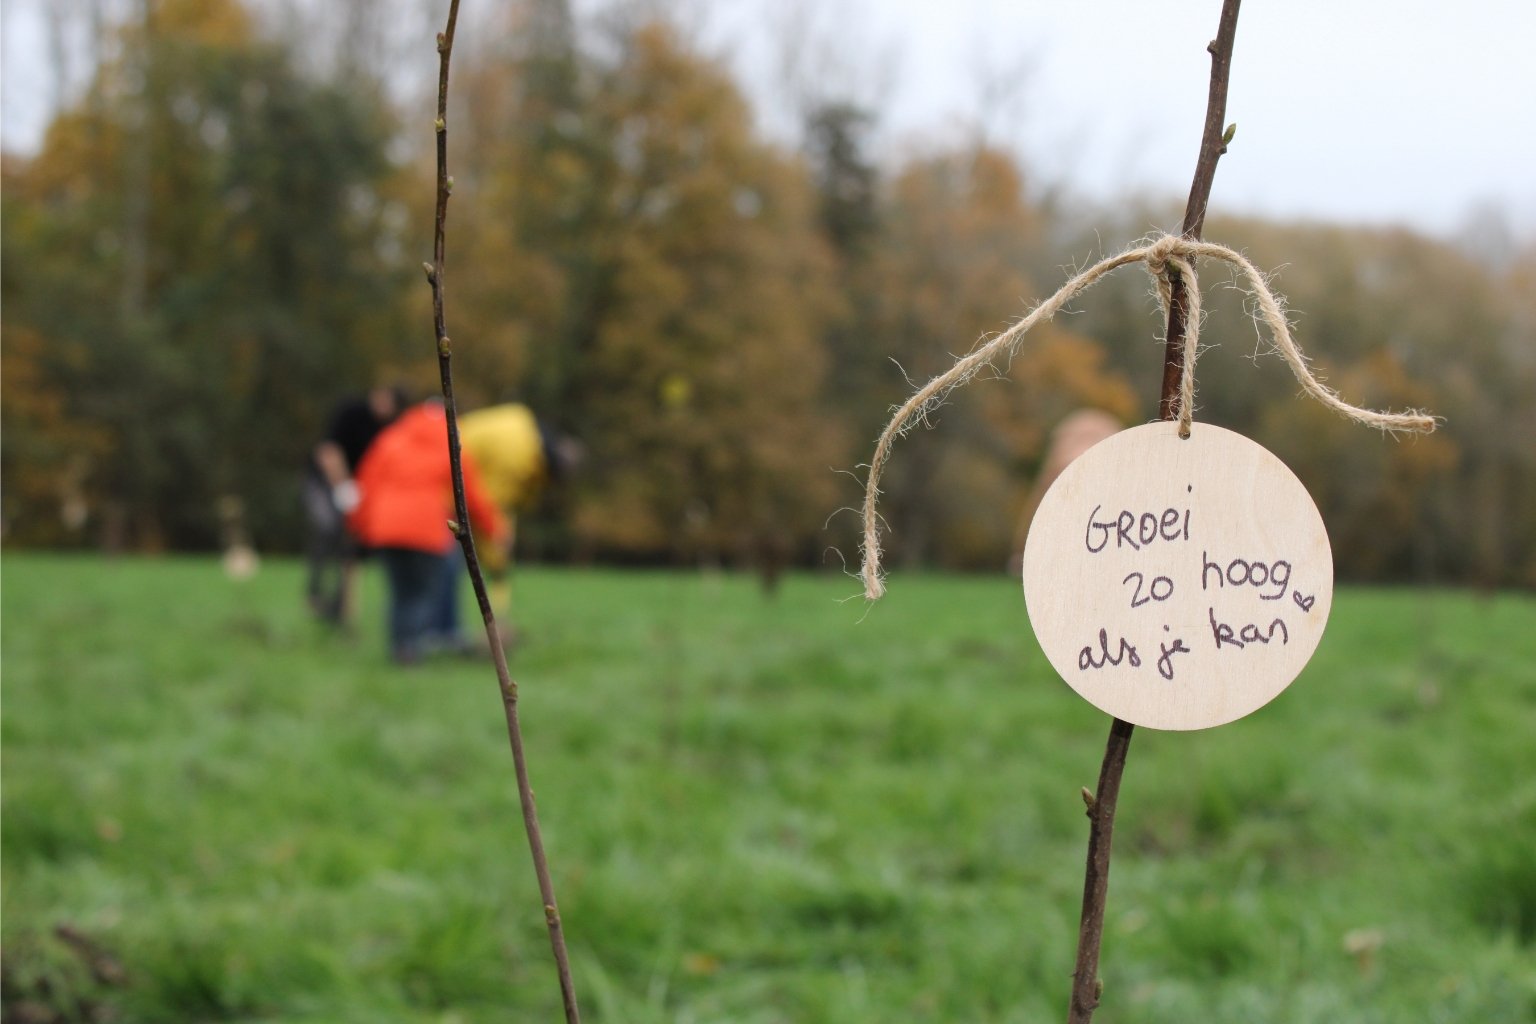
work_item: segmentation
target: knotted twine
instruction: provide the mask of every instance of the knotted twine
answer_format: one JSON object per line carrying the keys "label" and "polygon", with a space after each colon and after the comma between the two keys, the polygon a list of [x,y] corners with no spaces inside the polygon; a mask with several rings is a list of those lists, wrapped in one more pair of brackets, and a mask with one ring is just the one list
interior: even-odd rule
{"label": "knotted twine", "polygon": [[875,600],[884,594],[877,508],[878,484],[895,440],[923,421],[955,389],[964,384],[1002,353],[1013,356],[1024,336],[1034,327],[1053,318],[1062,307],[1111,272],[1128,264],[1142,262],[1153,279],[1165,318],[1172,308],[1171,270],[1181,274],[1186,282],[1186,329],[1178,399],[1179,436],[1188,438],[1192,422],[1200,317],[1200,292],[1193,261],[1200,256],[1224,261],[1241,271],[1258,306],[1254,318],[1266,326],[1275,348],[1280,352],[1307,394],[1350,420],[1391,433],[1402,431],[1426,433],[1435,430],[1435,418],[1416,409],[1403,413],[1380,412],[1351,405],[1316,378],[1292,336],[1282,302],[1268,286],[1265,276],[1241,253],[1219,244],[1166,235],[1108,258],[1077,274],[1010,328],[973,350],[916,392],[897,411],[880,436],[870,465],[863,510],[864,527],[862,576],[866,599]]}

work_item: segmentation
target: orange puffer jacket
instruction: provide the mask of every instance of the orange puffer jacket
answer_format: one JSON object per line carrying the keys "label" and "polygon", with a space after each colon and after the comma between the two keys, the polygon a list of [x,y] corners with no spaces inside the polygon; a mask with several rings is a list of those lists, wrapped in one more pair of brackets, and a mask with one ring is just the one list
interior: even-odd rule
{"label": "orange puffer jacket", "polygon": [[[443,553],[456,542],[447,524],[454,512],[445,412],[440,404],[430,403],[411,408],[378,435],[365,454],[355,474],[361,500],[348,518],[350,530],[364,545]],[[503,517],[486,496],[473,463],[467,456],[463,460],[465,498],[474,527],[499,542],[508,528]]]}

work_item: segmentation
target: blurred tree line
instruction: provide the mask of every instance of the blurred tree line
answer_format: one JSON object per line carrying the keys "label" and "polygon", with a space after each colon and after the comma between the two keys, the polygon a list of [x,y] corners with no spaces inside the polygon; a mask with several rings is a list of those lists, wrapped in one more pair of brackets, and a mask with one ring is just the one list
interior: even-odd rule
{"label": "blurred tree line", "polygon": [[[977,137],[883,161],[875,157],[876,111],[843,95],[810,96],[798,147],[768,140],[726,68],[653,9],[624,9],[579,32],[565,0],[496,4],[456,61],[450,132],[455,189],[449,225],[449,314],[464,405],[518,398],[587,443],[592,458],[578,482],[552,497],[527,534],[546,558],[824,565],[854,553],[859,467],[893,403],[1064,280],[1067,267],[1178,219],[1176,209],[1084,210],[1038,194],[1013,155]],[[272,31],[273,5],[229,0],[137,0],[110,22],[90,83],[57,113],[37,154],[4,156],[0,305],[3,510],[7,543],[194,550],[217,543],[220,499],[240,498],[262,547],[296,544],[298,474],[336,399],[375,383],[406,382],[424,397],[436,388],[427,292],[418,267],[430,249],[430,104],[403,104],[390,85],[400,59],[357,0],[309,6],[299,31]],[[1364,432],[1303,399],[1279,359],[1249,359],[1264,347],[1225,271],[1209,269],[1199,417],[1254,436],[1297,470],[1325,513],[1342,577],[1536,586],[1536,246],[1491,261],[1406,230],[1211,219],[1207,236],[1245,249],[1291,299],[1302,344],[1348,400],[1380,407],[1423,406],[1446,418],[1440,434],[1396,440]],[[965,390],[897,448],[884,505],[892,561],[970,569],[1003,566],[1054,425],[1077,408],[1101,408],[1129,425],[1154,415],[1160,370],[1159,317],[1145,277],[1125,270],[1029,339],[1011,366]],[[436,63],[425,27],[410,60]]]}

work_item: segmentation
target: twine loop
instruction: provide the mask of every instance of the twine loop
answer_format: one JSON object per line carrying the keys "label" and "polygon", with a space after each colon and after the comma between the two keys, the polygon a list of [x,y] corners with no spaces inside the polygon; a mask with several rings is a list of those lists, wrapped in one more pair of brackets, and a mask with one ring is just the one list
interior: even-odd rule
{"label": "twine loop", "polygon": [[1185,335],[1178,400],[1179,436],[1188,438],[1192,424],[1201,309],[1200,290],[1194,264],[1200,256],[1224,261],[1240,271],[1257,306],[1252,316],[1267,329],[1274,348],[1285,359],[1306,394],[1350,420],[1394,434],[1400,431],[1427,433],[1435,430],[1436,420],[1422,411],[1380,412],[1348,404],[1314,375],[1295,341],[1281,300],[1269,287],[1265,275],[1239,252],[1218,244],[1166,234],[1103,260],[1079,273],[1005,331],[987,340],[917,391],[895,413],[879,437],[870,465],[863,510],[862,575],[867,599],[877,600],[885,591],[880,564],[878,484],[895,440],[919,423],[953,391],[1002,354],[1013,355],[1027,331],[1052,318],[1063,306],[1115,269],[1141,261],[1153,279],[1166,321],[1172,309],[1172,273],[1177,272],[1185,282]]}
{"label": "twine loop", "polygon": [[1173,284],[1170,267],[1185,279],[1185,329],[1183,341],[1180,382],[1177,407],[1180,438],[1189,438],[1192,426],[1195,380],[1194,368],[1197,357],[1201,316],[1200,292],[1189,242],[1180,236],[1163,235],[1149,245],[1144,260],[1148,272],[1153,278],[1165,323],[1171,322],[1173,303]]}

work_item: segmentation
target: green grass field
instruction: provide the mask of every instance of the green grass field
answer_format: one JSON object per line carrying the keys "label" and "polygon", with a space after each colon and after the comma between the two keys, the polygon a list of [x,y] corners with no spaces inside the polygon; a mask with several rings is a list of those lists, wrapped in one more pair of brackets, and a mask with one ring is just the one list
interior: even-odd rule
{"label": "green grass field", "polygon": [[[535,570],[517,584],[526,643],[516,656],[530,760],[586,1016],[593,1021],[1047,1021],[1065,1019],[1087,832],[1078,788],[1095,780],[1109,721],[1055,678],[1028,632],[1020,588],[1010,580],[895,575],[889,598],[868,610],[846,577],[792,577],[772,603],[745,577]],[[383,660],[377,580],[367,589],[364,630],[356,642],[319,633],[302,612],[297,565],[275,563],[243,586],[227,582],[211,560],[113,561],[6,554],[3,565],[3,942],[8,1020],[455,1022],[558,1019],[558,992],[520,820],[493,672],[477,662],[395,671]],[[1254,717],[1203,734],[1136,733],[1124,784],[1105,937],[1101,1022],[1524,1022],[1536,1019],[1536,604],[1524,597],[1355,589],[1341,594],[1317,658],[1293,687]]]}

